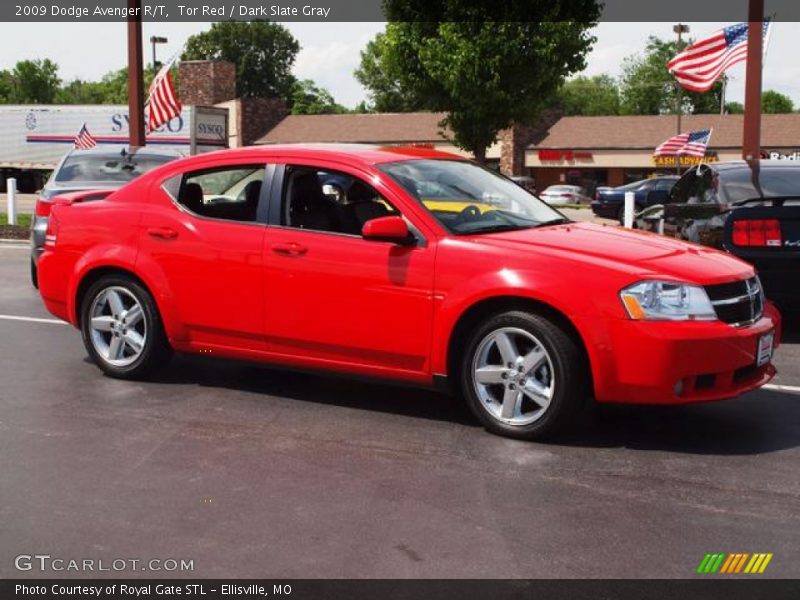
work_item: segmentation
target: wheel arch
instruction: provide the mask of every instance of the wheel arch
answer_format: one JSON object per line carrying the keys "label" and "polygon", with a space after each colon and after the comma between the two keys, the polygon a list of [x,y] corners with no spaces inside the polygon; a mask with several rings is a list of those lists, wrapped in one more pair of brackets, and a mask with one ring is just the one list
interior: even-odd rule
{"label": "wheel arch", "polygon": [[565,313],[548,303],[531,297],[512,295],[500,295],[482,299],[470,305],[461,313],[451,330],[446,349],[446,360],[447,376],[451,389],[460,376],[460,363],[457,349],[464,346],[470,333],[480,322],[493,315],[514,310],[520,310],[533,313],[547,318],[562,327],[567,334],[575,341],[585,362],[586,367],[590,376],[590,393],[594,394],[594,375],[591,358],[586,341],[578,329]]}
{"label": "wheel arch", "polygon": [[115,265],[99,265],[91,268],[82,275],[76,287],[74,298],[74,313],[76,326],[80,328],[81,324],[81,309],[86,294],[93,284],[98,281],[103,277],[111,275],[120,275],[128,277],[134,280],[148,292],[155,303],[160,315],[162,312],[157,298],[150,286],[139,276],[131,270],[121,266]]}

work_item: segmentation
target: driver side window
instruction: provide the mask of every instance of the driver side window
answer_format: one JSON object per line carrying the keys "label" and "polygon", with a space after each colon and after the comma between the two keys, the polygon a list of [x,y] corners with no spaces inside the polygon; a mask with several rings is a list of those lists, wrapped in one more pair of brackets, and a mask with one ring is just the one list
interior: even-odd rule
{"label": "driver side window", "polygon": [[367,221],[384,216],[401,216],[399,212],[369,184],[358,178],[341,172],[300,165],[289,165],[285,170],[282,209],[282,224],[287,227],[360,236],[363,226]]}
{"label": "driver side window", "polygon": [[257,210],[263,184],[265,169],[265,165],[250,165],[192,172],[185,174],[181,182],[177,202],[191,212],[200,216],[217,219],[250,222],[256,221]]}

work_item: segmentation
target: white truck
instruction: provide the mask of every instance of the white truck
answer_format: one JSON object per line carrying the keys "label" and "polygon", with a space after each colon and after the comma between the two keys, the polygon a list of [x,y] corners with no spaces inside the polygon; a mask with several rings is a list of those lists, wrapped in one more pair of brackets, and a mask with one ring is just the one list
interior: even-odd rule
{"label": "white truck", "polygon": [[[0,191],[5,191],[5,180],[9,177],[17,178],[19,191],[32,192],[41,187],[47,171],[53,169],[66,152],[74,146],[74,138],[84,124],[98,145],[127,146],[129,138],[128,109],[127,105],[0,105]],[[186,106],[178,117],[146,136],[146,146],[156,148],[169,148],[186,155],[228,147],[228,111],[223,107]]]}

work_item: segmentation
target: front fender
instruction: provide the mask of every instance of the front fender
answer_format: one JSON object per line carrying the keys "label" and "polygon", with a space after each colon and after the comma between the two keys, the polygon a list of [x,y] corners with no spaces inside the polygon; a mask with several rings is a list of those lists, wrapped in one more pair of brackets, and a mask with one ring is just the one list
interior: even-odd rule
{"label": "front fender", "polygon": [[447,373],[447,357],[450,340],[458,321],[470,308],[483,301],[495,298],[517,298],[534,301],[546,305],[565,316],[577,329],[588,349],[590,332],[585,330],[584,324],[587,320],[580,318],[593,308],[597,310],[591,298],[584,294],[564,294],[564,275],[508,269],[502,269],[496,272],[484,274],[466,281],[444,294],[437,294],[437,306],[432,349],[432,367],[434,373]]}

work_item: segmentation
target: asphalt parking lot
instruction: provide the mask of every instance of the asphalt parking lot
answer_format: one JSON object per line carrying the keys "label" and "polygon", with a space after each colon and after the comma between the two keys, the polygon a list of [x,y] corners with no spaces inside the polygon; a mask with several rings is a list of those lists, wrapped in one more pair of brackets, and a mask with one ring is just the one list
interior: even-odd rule
{"label": "asphalt parking lot", "polygon": [[707,552],[769,552],[775,555],[763,577],[799,577],[800,565],[800,327],[793,325],[775,359],[781,373],[774,384],[794,389],[767,388],[728,402],[673,408],[608,407],[598,412],[566,440],[550,445],[511,441],[484,432],[457,401],[436,393],[198,358],[178,358],[151,384],[106,379],[87,359],[78,332],[62,323],[11,320],[8,316],[50,319],[29,282],[27,248],[0,246],[0,577],[140,575],[127,570],[118,573],[18,572],[13,559],[20,554],[46,554],[67,559],[192,559],[192,573],[151,573],[147,576],[388,578],[691,577]]}

